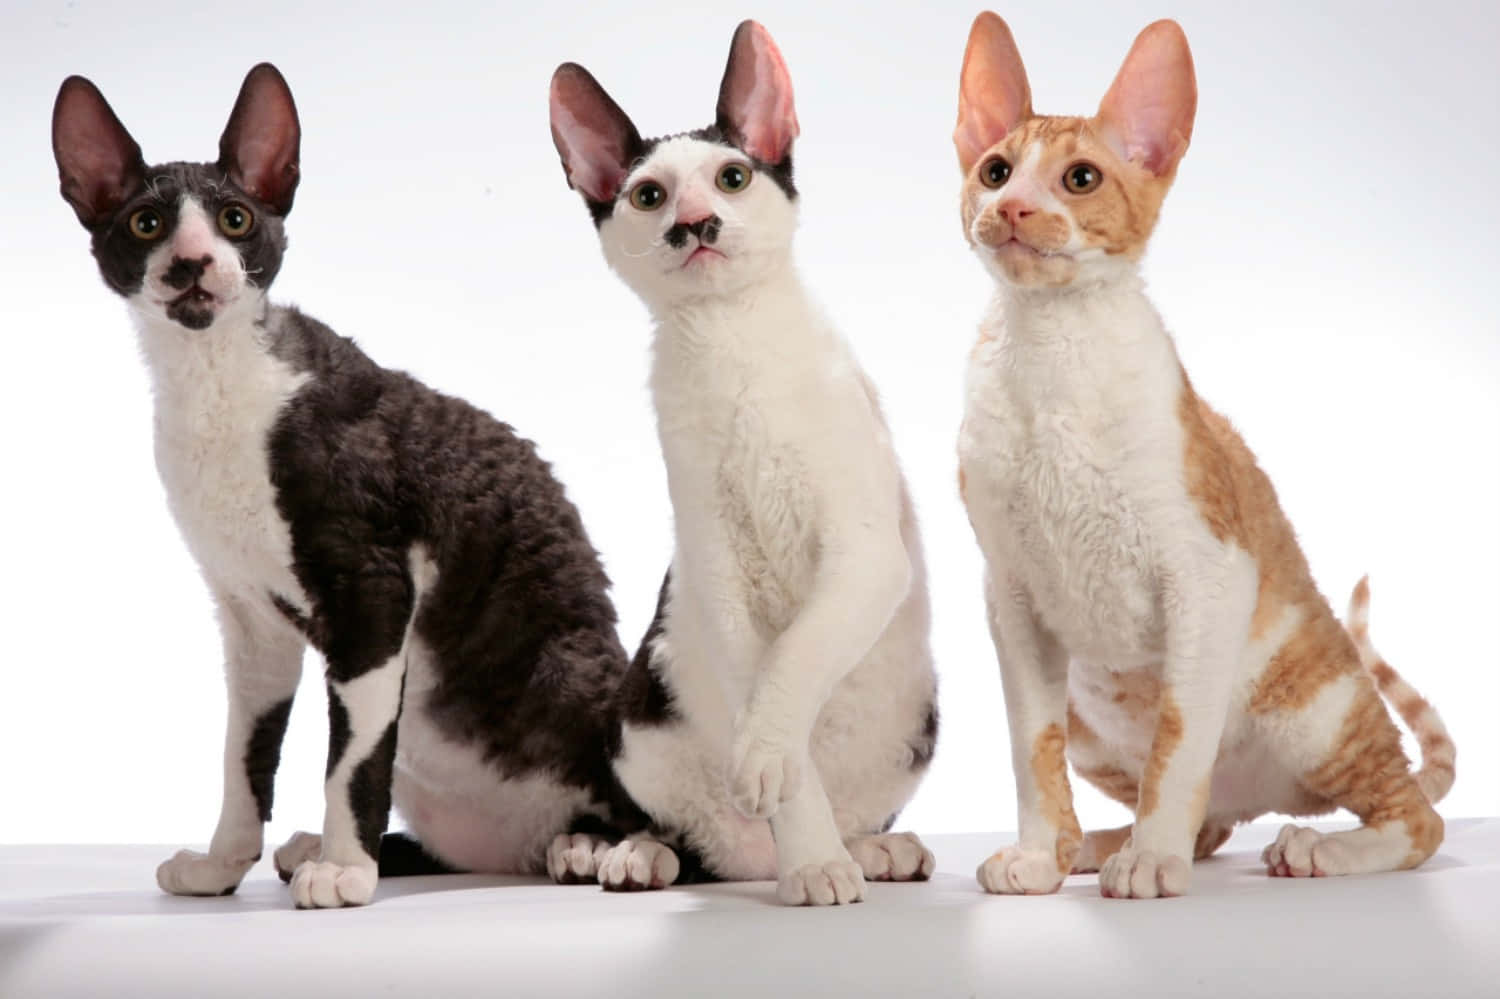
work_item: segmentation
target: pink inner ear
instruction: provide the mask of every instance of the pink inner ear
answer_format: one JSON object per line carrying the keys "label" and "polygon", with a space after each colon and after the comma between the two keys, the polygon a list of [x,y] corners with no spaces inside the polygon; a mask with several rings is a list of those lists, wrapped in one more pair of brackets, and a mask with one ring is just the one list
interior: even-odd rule
{"label": "pink inner ear", "polygon": [[53,144],[64,196],[73,205],[81,220],[90,223],[114,210],[141,178],[143,166],[139,147],[120,123],[95,87],[81,78],[70,78],[62,87],[54,110]]}
{"label": "pink inner ear", "polygon": [[1019,52],[1008,26],[998,15],[986,11],[976,17],[967,43],[960,81],[959,115],[953,138],[962,168],[967,172],[982,155],[1032,114],[1029,84]]}
{"label": "pink inner ear", "polygon": [[220,164],[243,189],[282,212],[289,211],[299,176],[300,127],[290,91],[281,75],[268,64],[260,64],[248,73],[220,143]]}
{"label": "pink inner ear", "polygon": [[1104,134],[1124,159],[1138,163],[1157,177],[1169,173],[1184,154],[1191,137],[1196,108],[1196,82],[1191,54],[1183,30],[1174,22],[1163,19],[1142,30],[1100,106],[1098,116],[1104,126]]}
{"label": "pink inner ear", "polygon": [[633,127],[621,121],[622,114],[597,85],[580,67],[576,73],[565,66],[554,74],[549,100],[549,109],[552,135],[571,185],[594,202],[609,202],[614,200],[628,171],[630,132]]}
{"label": "pink inner ear", "polygon": [[800,130],[795,111],[791,80],[784,59],[766,29],[754,21],[745,21],[736,31],[719,99],[718,114],[721,125],[727,125],[743,149],[758,160],[773,164],[780,163],[787,155]]}

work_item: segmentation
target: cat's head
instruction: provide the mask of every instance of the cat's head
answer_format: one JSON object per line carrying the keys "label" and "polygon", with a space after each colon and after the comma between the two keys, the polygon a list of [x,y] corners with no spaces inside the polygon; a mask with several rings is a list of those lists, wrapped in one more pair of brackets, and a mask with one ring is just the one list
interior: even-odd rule
{"label": "cat's head", "polygon": [[550,93],[551,131],[570,186],[581,193],[593,217],[608,262],[638,294],[654,307],[731,293],[750,284],[787,258],[797,218],[790,151],[798,130],[789,75],[775,43],[761,25],[747,20],[736,29],[718,98],[715,123],[707,128],[659,139],[643,140],[629,118],[583,67],[568,62],[553,74]]}
{"label": "cat's head", "polygon": [[1192,131],[1197,94],[1192,60],[1184,33],[1174,21],[1157,21],[1140,33],[1093,118],[1035,116],[1025,69],[1011,33],[1002,18],[985,11],[973,23],[962,67],[958,123],[953,137],[965,178],[961,210],[966,237],[996,278],[1011,285],[1057,287],[1109,275],[1134,266],[1144,250]]}
{"label": "cat's head", "polygon": [[146,165],[139,148],[92,82],[76,75],[63,82],[54,107],[52,138],[64,196],[91,235],[93,253],[106,283],[146,322],[174,324],[192,331],[209,331],[222,316],[256,309],[279,269],[286,243],[282,221],[291,208],[298,179],[300,129],[290,90],[277,69],[262,63],[248,73],[222,136],[217,162]]}

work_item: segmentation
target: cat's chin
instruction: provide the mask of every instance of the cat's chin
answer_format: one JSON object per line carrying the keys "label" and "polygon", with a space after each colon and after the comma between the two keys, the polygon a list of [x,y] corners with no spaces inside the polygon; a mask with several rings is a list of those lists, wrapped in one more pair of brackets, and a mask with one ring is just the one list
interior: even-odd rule
{"label": "cat's chin", "polygon": [[1040,251],[1013,239],[998,246],[981,246],[980,251],[986,263],[999,279],[1013,286],[1029,288],[1062,287],[1072,283],[1078,273],[1078,261],[1071,256],[1056,252]]}

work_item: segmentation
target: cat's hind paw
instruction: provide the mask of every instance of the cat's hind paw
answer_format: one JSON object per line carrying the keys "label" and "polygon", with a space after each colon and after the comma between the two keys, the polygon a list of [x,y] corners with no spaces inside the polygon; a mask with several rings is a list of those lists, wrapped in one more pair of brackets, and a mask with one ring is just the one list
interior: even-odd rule
{"label": "cat's hind paw", "polygon": [[232,894],[258,857],[244,860],[233,860],[191,850],[183,849],[157,867],[156,879],[160,888],[168,894],[191,896],[220,896]]}
{"label": "cat's hind paw", "polygon": [[1268,875],[1275,877],[1314,877],[1335,876],[1349,873],[1353,868],[1346,845],[1336,837],[1311,828],[1287,824],[1279,832],[1275,841],[1263,850],[1261,858],[1267,869]]}
{"label": "cat's hind paw", "polygon": [[1103,862],[1099,871],[1100,892],[1104,897],[1143,899],[1178,896],[1188,893],[1191,877],[1191,862],[1185,857],[1142,850],[1128,844]]}
{"label": "cat's hind paw", "polygon": [[666,845],[651,839],[624,840],[606,850],[598,867],[597,880],[606,891],[633,891],[662,889],[674,883],[680,872],[680,862],[674,851]]}
{"label": "cat's hind paw", "polygon": [[994,894],[1047,894],[1056,892],[1061,885],[1066,873],[1058,870],[1055,851],[1023,848],[1019,846],[1010,846],[1002,849],[983,862],[977,870],[977,879],[986,892]]}
{"label": "cat's hind paw", "polygon": [[302,831],[295,833],[280,847],[273,854],[273,863],[281,880],[285,883],[290,883],[294,873],[303,862],[317,860],[321,854],[322,840],[320,835]]}
{"label": "cat's hind paw", "polygon": [[367,905],[372,900],[378,879],[376,866],[372,864],[341,865],[330,862],[308,860],[299,865],[293,874],[290,885],[294,903],[300,909]]}
{"label": "cat's hind paw", "polygon": [[865,878],[872,881],[924,881],[929,879],[935,867],[935,857],[914,834],[908,832],[872,835],[850,841],[848,846],[851,856],[860,867]]}
{"label": "cat's hind paw", "polygon": [[583,833],[557,835],[549,846],[547,853],[547,869],[554,882],[560,884],[597,884],[599,871],[612,844],[601,837]]}
{"label": "cat's hind paw", "polygon": [[778,882],[777,895],[782,904],[793,906],[821,906],[856,903],[864,899],[865,881],[859,864],[851,860],[839,860],[799,867],[781,877]]}

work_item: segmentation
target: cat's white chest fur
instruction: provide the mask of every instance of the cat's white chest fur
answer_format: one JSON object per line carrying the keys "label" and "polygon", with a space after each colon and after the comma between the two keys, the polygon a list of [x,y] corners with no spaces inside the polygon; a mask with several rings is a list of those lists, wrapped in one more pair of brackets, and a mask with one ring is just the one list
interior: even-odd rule
{"label": "cat's white chest fur", "polygon": [[155,401],[155,461],[175,520],[212,588],[264,605],[275,594],[305,612],[308,605],[293,572],[290,529],[278,510],[270,475],[269,436],[285,404],[309,378],[272,355],[266,345],[266,331],[253,324],[247,315],[227,315],[210,330],[197,332],[174,325],[139,320],[142,347],[152,376]]}
{"label": "cat's white chest fur", "polygon": [[958,445],[965,498],[984,549],[999,557],[999,566],[1028,590],[1038,614],[1076,658],[1123,668],[1160,662],[1163,628],[1153,538],[1146,527],[1145,507],[1153,502],[1153,481],[1180,481],[1180,429],[1175,412],[1180,390],[1175,359],[1155,315],[1138,295],[1057,296],[1046,309],[996,307],[969,365],[966,414]]}

